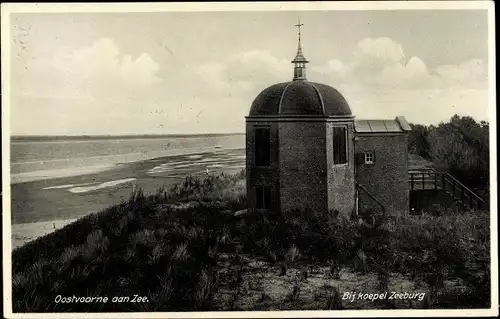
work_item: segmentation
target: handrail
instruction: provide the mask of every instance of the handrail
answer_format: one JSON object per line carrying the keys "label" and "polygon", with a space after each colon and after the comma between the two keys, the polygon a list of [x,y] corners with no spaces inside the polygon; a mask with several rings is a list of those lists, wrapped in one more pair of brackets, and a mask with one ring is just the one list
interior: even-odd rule
{"label": "handrail", "polygon": [[427,168],[420,168],[412,169],[408,169],[409,172],[418,172],[429,171],[436,172],[435,168],[430,168],[431,167]]}
{"label": "handrail", "polygon": [[477,201],[478,200],[482,202],[482,203],[486,203],[482,198],[473,191],[468,188],[463,184],[451,175],[449,173],[445,172],[444,171],[445,176],[450,178],[457,184],[464,189],[469,193],[475,197]]}
{"label": "handrail", "polygon": [[382,210],[383,214],[385,214],[385,207],[380,201],[375,198],[375,196],[370,193],[363,185],[357,182],[356,181],[356,186],[362,190],[372,199],[378,204],[379,204]]}
{"label": "handrail", "polygon": [[[428,183],[434,184],[434,189],[438,189],[438,180],[437,176],[440,175],[441,185],[442,189],[445,190],[445,182],[449,183],[453,188],[453,198],[456,194],[456,190],[461,188],[462,200],[465,205],[464,198],[465,194],[469,199],[469,206],[472,206],[472,202],[471,197],[472,196],[476,202],[476,204],[480,203],[481,205],[486,203],[482,198],[450,174],[447,172],[438,172],[432,168],[427,168],[423,169],[419,169],[409,170],[410,180],[411,186],[411,190],[415,190],[414,186],[415,182],[422,183],[422,189],[426,189],[425,186],[425,182],[430,182]],[[415,180],[414,176],[421,177],[416,179]]]}

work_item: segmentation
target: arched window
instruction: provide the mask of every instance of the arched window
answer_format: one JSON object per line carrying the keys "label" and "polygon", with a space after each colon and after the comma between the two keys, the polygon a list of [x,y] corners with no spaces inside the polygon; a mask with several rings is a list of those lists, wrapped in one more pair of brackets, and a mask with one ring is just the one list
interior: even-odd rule
{"label": "arched window", "polygon": [[333,127],[333,156],[335,165],[347,163],[347,131],[345,126],[343,127]]}

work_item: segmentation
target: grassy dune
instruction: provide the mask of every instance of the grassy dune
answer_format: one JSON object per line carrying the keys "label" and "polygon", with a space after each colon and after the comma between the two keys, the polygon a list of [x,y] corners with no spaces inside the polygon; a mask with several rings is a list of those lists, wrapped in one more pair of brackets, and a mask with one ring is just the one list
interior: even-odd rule
{"label": "grassy dune", "polygon": [[[182,183],[168,190],[159,189],[156,194],[147,195],[138,190],[125,202],[79,220],[13,251],[13,312],[169,311],[315,309],[432,308],[489,308],[490,275],[489,270],[489,212],[473,211],[456,214],[443,213],[439,216],[412,216],[397,218],[375,216],[375,223],[340,219],[335,212],[290,212],[277,216],[250,216],[243,218],[233,217],[234,211],[245,208],[245,182],[243,173],[232,176],[210,176],[201,180],[189,177]],[[392,290],[404,293],[425,292],[425,298],[418,300],[347,301],[342,299],[344,292],[378,293]],[[56,302],[57,295],[65,297],[108,297],[108,302],[72,303]],[[130,297],[129,302],[112,302],[112,297]],[[143,297],[140,302],[131,302],[135,295]]]}

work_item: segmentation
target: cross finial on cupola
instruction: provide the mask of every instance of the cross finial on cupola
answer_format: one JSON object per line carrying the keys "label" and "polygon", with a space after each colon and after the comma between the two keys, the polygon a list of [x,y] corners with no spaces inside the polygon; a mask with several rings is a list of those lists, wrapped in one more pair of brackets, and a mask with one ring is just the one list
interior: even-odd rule
{"label": "cross finial on cupola", "polygon": [[298,19],[298,24],[294,25],[299,28],[298,29],[298,46],[297,53],[293,61],[290,61],[295,64],[294,69],[294,76],[293,80],[306,80],[306,65],[309,61],[305,58],[302,51],[301,42],[301,31],[300,27],[304,25],[300,23],[300,16]]}

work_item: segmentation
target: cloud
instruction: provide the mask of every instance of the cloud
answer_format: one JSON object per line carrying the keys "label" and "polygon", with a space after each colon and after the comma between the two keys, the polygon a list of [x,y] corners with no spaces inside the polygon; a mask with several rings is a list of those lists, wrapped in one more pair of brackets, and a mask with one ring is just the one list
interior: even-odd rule
{"label": "cloud", "polygon": [[454,114],[467,115],[482,120],[488,120],[488,91],[483,89],[463,89],[458,87],[443,89],[434,88],[415,90],[400,89],[394,90],[388,89],[382,90],[379,88],[368,88],[364,86],[344,86],[342,92],[346,98],[350,105],[353,113],[357,118],[392,118],[402,115],[406,117],[410,122],[422,124],[436,124],[440,121],[447,120]]}
{"label": "cloud", "polygon": [[61,48],[51,58],[23,61],[27,64],[20,75],[21,79],[15,93],[30,97],[70,99],[106,99],[115,100],[132,99],[154,89],[162,81],[156,74],[160,66],[146,53],[142,53],[136,58],[123,54],[112,39],[100,38],[87,47],[77,49]]}
{"label": "cloud", "polygon": [[369,87],[374,87],[408,89],[425,89],[455,87],[470,88],[486,87],[487,81],[485,63],[479,59],[470,60],[458,65],[443,65],[433,69],[429,69],[424,61],[416,56],[406,57],[402,45],[389,38],[366,38],[358,42],[350,60],[344,61],[333,59],[323,65],[312,67],[312,71],[324,80],[351,86],[363,85]]}
{"label": "cloud", "polygon": [[[357,117],[390,118],[403,114],[411,121],[428,124],[440,120],[445,120],[455,114],[469,114],[485,120],[488,115],[488,98],[484,63],[480,60],[470,60],[458,65],[439,66],[431,70],[422,59],[416,56],[406,56],[403,47],[389,38],[367,39],[359,42],[350,60],[343,61],[334,57],[321,65],[310,64],[308,78],[312,81],[322,82],[337,87],[348,100]],[[235,114],[231,117],[244,117],[247,113],[251,102],[260,91],[273,84],[291,80],[293,66],[288,59],[277,57],[266,51],[250,51],[227,57],[215,63],[204,64],[192,67],[197,71],[197,93],[208,90],[212,101],[218,105],[219,114]],[[471,105],[482,106],[471,109]]]}
{"label": "cloud", "polygon": [[[292,65],[288,59],[275,57],[268,52],[261,50],[253,50],[225,57],[219,61],[186,66],[182,68],[178,76],[178,86],[174,90],[183,104],[190,106],[183,112],[186,123],[191,123],[191,127],[203,129],[207,131],[218,132],[226,130],[230,132],[243,131],[244,125],[244,118],[248,113],[251,104],[256,95],[266,87],[276,83],[291,80],[293,73]],[[219,124],[223,121],[224,125]]]}
{"label": "cloud", "polygon": [[66,89],[79,91],[83,89],[87,90],[92,96],[111,96],[115,98],[122,96],[131,97],[136,94],[149,90],[156,85],[161,83],[161,79],[155,75],[159,69],[159,65],[146,53],[142,53],[135,59],[128,55],[122,54],[116,44],[112,39],[103,38],[97,40],[89,47],[72,51],[62,50],[57,53],[53,60],[55,74],[63,84],[67,84]]}
{"label": "cloud", "polygon": [[[12,93],[13,102],[16,107],[12,109],[13,131],[24,134],[34,131],[41,131],[47,134],[62,134],[74,132],[95,133],[117,133],[136,129],[147,130],[149,126],[158,125],[165,120],[165,116],[160,116],[156,113],[170,92],[162,91],[163,79],[157,75],[160,65],[146,51],[134,56],[123,53],[113,39],[101,38],[85,47],[75,48],[62,47],[56,50],[51,55],[38,53],[34,59],[24,59],[14,63],[22,63],[24,67],[17,66]],[[38,118],[30,118],[31,114]]]}
{"label": "cloud", "polygon": [[347,99],[355,116],[362,118],[390,118],[400,115],[405,115],[411,122],[429,124],[448,119],[454,114],[470,115],[480,119],[488,119],[488,102],[487,68],[484,62],[478,58],[455,65],[443,65],[430,69],[422,59],[416,56],[409,57],[405,54],[403,46],[388,38],[367,38],[359,42],[350,58],[346,60],[332,59],[321,65],[311,67],[309,79],[319,81],[337,87]]}
{"label": "cloud", "polygon": [[319,75],[319,77],[323,78],[328,77],[336,79],[346,79],[352,76],[353,69],[350,65],[345,63],[338,59],[332,59],[327,61],[326,65],[321,66],[317,66],[313,65],[310,70],[315,74]]}
{"label": "cloud", "polygon": [[354,72],[360,76],[367,75],[373,75],[381,72],[384,68],[400,65],[404,59],[404,54],[402,46],[388,38],[365,38],[358,43],[353,55],[353,61],[351,62]]}
{"label": "cloud", "polygon": [[402,45],[395,42],[389,38],[384,37],[382,38],[366,38],[362,40],[358,43],[357,48],[354,54],[357,61],[371,61],[376,60],[380,61],[384,64],[398,63],[404,59],[404,54]]}
{"label": "cloud", "polygon": [[229,96],[253,93],[262,88],[262,86],[270,85],[278,82],[282,82],[291,77],[292,71],[290,60],[280,59],[265,51],[258,50],[254,50],[230,56],[219,62],[203,64],[196,66],[185,74],[188,76],[195,76],[198,81],[207,88],[225,95]]}
{"label": "cloud", "polygon": [[470,86],[474,86],[477,84],[486,84],[487,76],[487,68],[485,64],[482,60],[478,59],[474,59],[458,65],[446,65],[440,66],[436,68],[435,73],[449,85]]}
{"label": "cloud", "polygon": [[[245,118],[253,100],[261,90],[273,84],[292,80],[293,66],[288,58],[276,56],[264,50],[253,50],[220,58],[216,61],[198,64],[181,64],[171,56],[160,57],[144,52],[134,55],[126,54],[113,39],[101,38],[83,48],[61,48],[52,55],[37,55],[37,59],[22,59],[23,67],[17,64],[13,92],[13,102],[17,107],[12,108],[13,130],[16,134],[86,134],[228,132],[243,131]],[[356,117],[384,118],[405,115],[411,121],[422,123],[448,118],[455,113],[472,114],[482,119],[487,118],[487,89],[486,66],[482,60],[465,61],[458,65],[444,65],[431,69],[417,56],[406,57],[402,46],[389,38],[368,38],[360,41],[349,59],[341,60],[333,57],[322,64],[311,63],[308,67],[308,78],[312,81],[322,82],[338,88],[347,99]]]}
{"label": "cloud", "polygon": [[379,74],[376,75],[375,80],[378,84],[395,88],[404,87],[408,87],[419,88],[431,84],[432,79],[431,79],[426,65],[419,57],[413,57],[405,64],[401,63],[389,65],[384,67]]}

